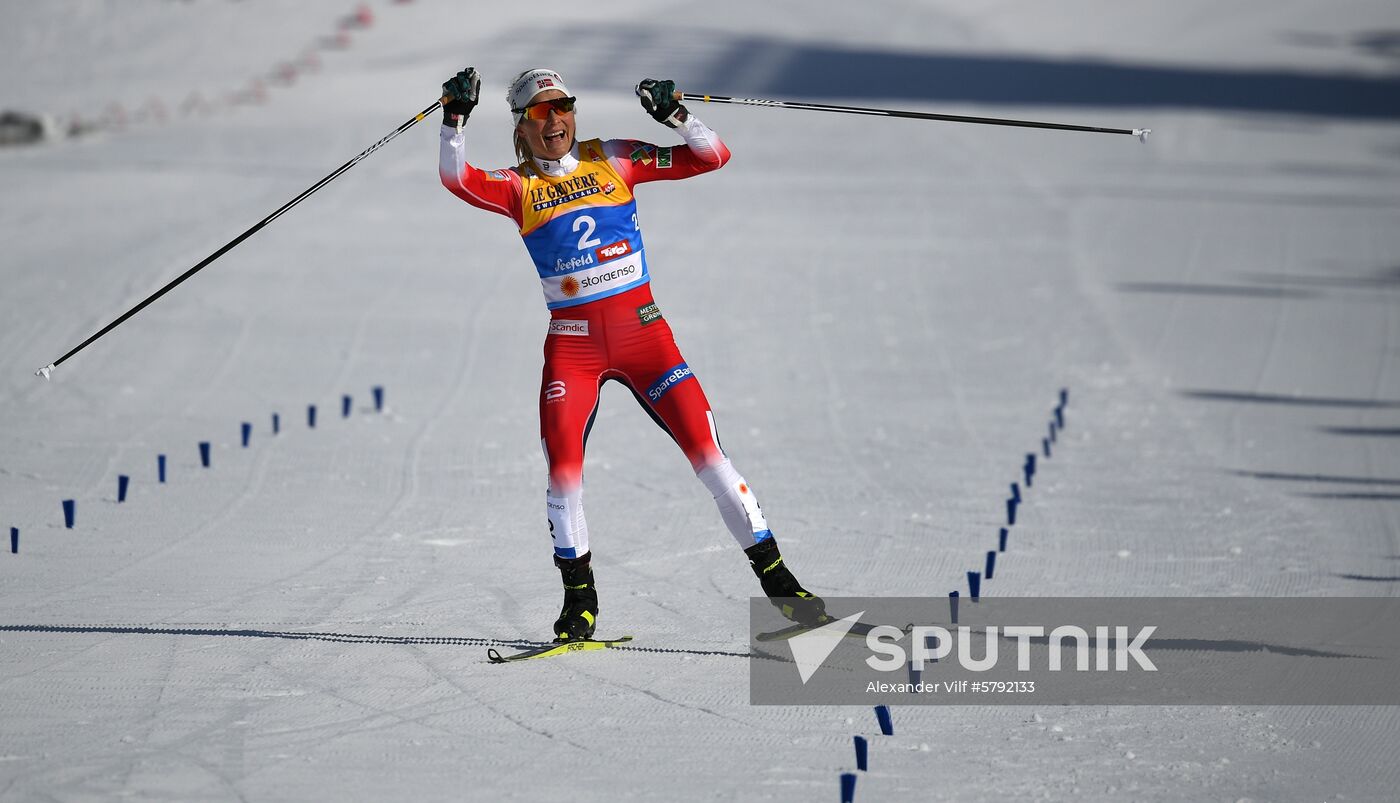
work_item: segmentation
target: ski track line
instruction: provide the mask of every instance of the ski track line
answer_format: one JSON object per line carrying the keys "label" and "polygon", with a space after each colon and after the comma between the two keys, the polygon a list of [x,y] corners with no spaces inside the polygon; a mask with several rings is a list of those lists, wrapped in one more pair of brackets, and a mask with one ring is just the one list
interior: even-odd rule
{"label": "ski track line", "polygon": [[[1258,392],[1264,372],[1276,353],[1283,319],[1286,315],[1286,310],[1281,309],[1279,304],[1274,304],[1273,328],[1264,359],[1260,361],[1260,373],[1256,375],[1254,391]],[[1199,260],[1200,250],[1200,235],[1193,245],[1192,257],[1188,264],[1188,274],[1194,271]],[[1172,326],[1165,325],[1159,331],[1157,346],[1158,351],[1172,333]],[[1168,322],[1177,318],[1182,301],[1174,298],[1168,317]],[[1080,280],[1080,286],[1083,287],[1082,267],[1081,260],[1072,260],[1075,274]],[[1060,201],[1051,193],[1053,201]],[[1393,315],[1393,309],[1388,311]]]}
{"label": "ski track line", "polygon": [[473,688],[464,685],[458,681],[452,672],[443,670],[427,652],[417,649],[419,664],[453,689],[477,701],[480,706],[497,717],[532,735],[554,742],[566,744],[586,755],[593,753],[590,749],[564,736],[557,736],[549,732],[532,727],[520,718],[506,712],[486,700]]}
{"label": "ski track line", "polygon": [[[760,732],[753,722],[733,717],[703,706],[670,699],[648,689],[605,675],[581,670],[580,673],[594,680],[617,688],[630,690],[650,698],[668,708],[679,708],[708,715],[717,719],[739,726],[749,731]],[[610,649],[620,649],[616,647]]]}
{"label": "ski track line", "polygon": [[[183,418],[189,418],[193,409],[208,407],[200,403],[211,396],[245,347],[249,330],[249,324],[247,316],[237,316],[239,323],[239,331],[232,349],[223,352],[217,369],[211,377],[200,383],[203,390],[192,400],[186,404],[181,414]],[[138,285],[149,286],[149,282],[138,276],[129,276],[120,282],[120,296],[131,298],[136,293],[135,289]],[[141,442],[160,425],[160,419],[154,419],[127,439],[125,443]],[[142,256],[135,258],[134,262],[153,264],[170,261],[168,257],[155,255],[158,246],[152,244],[141,250],[154,252],[150,258]],[[106,482],[110,480],[113,464],[124,457],[128,450],[127,446],[122,445],[117,448],[117,454],[108,460],[107,475],[97,482]],[[352,342],[356,347],[362,341],[365,321],[369,312],[365,312],[358,318]],[[346,202],[344,198],[332,194],[332,200],[327,203],[343,207]],[[309,279],[309,272],[301,272],[299,286],[305,286]],[[345,360],[340,375],[342,381],[348,372],[350,360]],[[279,193],[268,190],[260,195],[269,198],[281,197]],[[181,172],[193,175],[194,164],[181,168]],[[139,129],[131,132],[140,137],[153,129],[143,131]],[[298,90],[305,93],[304,84],[290,91],[294,93]],[[175,161],[165,160],[159,164],[180,164]],[[89,485],[88,493],[96,491],[96,485]],[[400,289],[400,283],[394,283],[395,293]],[[112,164],[103,162],[102,167],[111,168]],[[246,171],[240,171],[239,176],[246,175]],[[346,387],[343,381],[337,386]],[[37,390],[25,395],[32,396]],[[93,330],[102,324],[95,324]],[[226,208],[234,204],[225,204]],[[210,239],[202,236],[201,240]],[[37,322],[34,328],[37,332]],[[167,252],[161,251],[162,255]]]}
{"label": "ski track line", "polygon": [[[319,560],[295,572],[247,589],[239,594],[234,601],[246,600],[259,593],[307,575],[344,556],[356,547],[365,534],[373,531],[391,517],[408,502],[416,498],[417,475],[422,447],[433,425],[461,394],[466,378],[476,363],[481,339],[481,317],[479,313],[491,293],[482,293],[477,296],[477,305],[471,310],[470,325],[462,327],[462,346],[457,352],[464,354],[464,359],[459,359],[451,391],[431,417],[426,419],[408,447],[412,458],[406,462],[404,474],[405,484],[398,498],[371,524],[356,537],[343,540],[340,547]],[[323,596],[325,613],[330,613],[352,595],[348,592],[331,601],[328,595]],[[504,278],[504,272],[495,272],[495,283],[491,289],[497,291]],[[357,332],[363,333],[363,324],[369,314],[367,309],[358,319]],[[301,286],[312,280],[310,273],[301,273]],[[177,616],[186,614],[196,607],[180,612]],[[342,369],[343,376],[348,366]],[[363,567],[362,571],[373,571]]]}
{"label": "ski track line", "polygon": [[[132,570],[194,538],[209,527],[209,523],[197,527],[184,537],[161,548],[155,553],[149,554],[97,578],[86,580],[55,592],[41,599],[41,603],[37,607],[44,607],[42,603],[65,595],[75,589],[116,578]],[[15,681],[35,676],[67,664],[84,656],[92,651],[108,645],[116,638],[117,634],[58,658],[50,663],[16,675],[0,678],[0,687]],[[225,511],[231,511],[250,495],[252,491],[246,491],[227,505]],[[14,632],[19,629],[13,626],[0,626],[0,632]]]}
{"label": "ski track line", "polygon": [[[823,406],[827,425],[832,436],[826,441],[837,445],[846,459],[842,462],[849,469],[854,470],[867,487],[870,497],[878,497],[883,501],[875,506],[889,503],[890,493],[884,484],[877,482],[865,465],[865,461],[858,459],[851,447],[847,431],[836,411],[838,403],[844,404],[846,397],[831,358],[831,348],[820,347],[815,350],[827,390],[826,402]],[[818,312],[818,296],[815,289],[817,283],[809,282],[804,284],[807,290],[806,297],[809,322]]]}
{"label": "ski track line", "polygon": [[[1382,505],[1379,515],[1384,525],[1385,544],[1391,556],[1400,556],[1400,528],[1397,524],[1396,506]],[[1386,390],[1390,385],[1391,370],[1395,360],[1386,358],[1387,349],[1383,347],[1377,357],[1379,364],[1371,390],[1371,399],[1382,399],[1386,397]],[[1400,349],[1400,325],[1396,325],[1400,317],[1400,305],[1390,304],[1385,306],[1385,344],[1393,350]],[[1377,476],[1382,470],[1377,453],[1380,448],[1375,439],[1369,439],[1363,446],[1369,476]],[[1372,264],[1380,264],[1381,254],[1376,242],[1375,228],[1373,227],[1368,241]],[[1391,596],[1400,595],[1400,588],[1392,585],[1387,590]],[[1357,418],[1367,415],[1358,411]]]}
{"label": "ski track line", "polygon": [[[246,349],[251,329],[248,318],[244,316],[238,316],[239,328],[231,348],[221,352],[222,356],[213,373],[197,383],[201,390],[183,406],[179,416],[184,419],[191,419],[195,410],[208,408],[207,400],[215,394],[237,359]],[[84,491],[73,495],[103,496],[102,487],[109,487],[117,466],[126,462],[128,455],[136,449],[139,443],[143,449],[148,441],[155,440],[150,436],[169,419],[160,417],[152,417],[134,433],[126,437],[123,443],[117,444],[106,460],[102,476],[90,483]],[[123,293],[128,294],[138,281],[134,278],[127,280]],[[80,389],[80,394],[94,402],[101,401]],[[131,477],[141,476],[132,469]],[[64,591],[69,591],[78,586],[72,586]]]}
{"label": "ski track line", "polygon": [[[239,316],[239,330],[231,349],[222,350],[222,357],[214,373],[199,384],[203,389],[196,398],[186,404],[180,414],[181,419],[191,420],[193,410],[209,408],[204,402],[213,395],[234,362],[243,352],[247,343],[250,327],[246,317]],[[115,454],[108,462],[106,475],[100,480],[109,487],[115,465],[126,458],[128,451],[133,450],[136,443],[144,443],[149,435],[167,419],[152,417],[151,422],[144,427],[135,435],[127,437],[124,444],[118,446]],[[102,492],[95,486],[89,486],[87,492],[90,494]]]}
{"label": "ski track line", "polygon": [[[1111,342],[1127,364],[1132,382],[1148,396],[1155,398],[1160,396],[1152,385],[1142,379],[1143,367],[1162,362],[1152,355],[1154,350],[1161,352],[1172,331],[1171,322],[1177,319],[1183,299],[1174,298],[1170,303],[1166,320],[1150,347],[1138,348],[1111,323],[1114,317],[1107,311],[1111,305],[1102,297],[1101,282],[1087,275],[1090,259],[1084,255],[1081,246],[1082,217],[1069,197],[1057,191],[1052,185],[1033,177],[1018,169],[1015,176],[1050,207],[1067,210],[1072,246],[1069,266],[1075,293],[1087,302],[1080,310],[1092,314],[1096,330],[1112,337]],[[1187,436],[1191,451],[1213,466],[1224,462],[1230,445],[1216,441],[1202,445],[1181,422],[1188,414],[1179,408],[1175,400],[1166,399],[1162,408]],[[1264,489],[1265,493],[1272,494],[1274,506],[1286,509],[1315,530],[1325,529],[1318,526],[1316,508],[1306,505],[1304,501],[1280,490]],[[1203,239],[1216,225],[1217,217],[1211,217],[1199,224],[1187,263],[1187,276],[1193,276],[1202,259]],[[992,155],[982,143],[968,132],[961,132],[960,137],[968,148],[990,159]],[[1235,498],[1259,491],[1256,483],[1247,483],[1241,479],[1236,485]],[[1108,197],[1109,193],[1101,186],[1088,191],[1088,199]]]}
{"label": "ski track line", "polygon": [[[340,541],[340,546],[327,554],[321,559],[287,575],[246,589],[235,596],[233,602],[244,601],[268,589],[284,585],[298,578],[307,576],[333,562],[347,556],[360,545],[366,535],[374,532],[407,504],[416,498],[421,451],[433,425],[460,395],[466,379],[477,362],[480,340],[481,315],[471,314],[472,324],[463,327],[463,358],[457,361],[457,371],[453,381],[452,390],[431,417],[426,419],[409,444],[410,459],[406,461],[404,472],[404,485],[399,495],[384,512],[358,534]],[[339,582],[330,585],[337,592],[321,595],[321,603],[314,608],[320,612],[319,618],[325,618],[355,594],[349,589],[362,587],[364,583],[354,584]],[[478,295],[478,305],[471,311],[478,314],[490,293]],[[377,574],[377,569],[361,563],[361,580],[365,574]],[[504,272],[497,272],[497,285],[502,279]],[[183,610],[179,615],[186,614],[195,608]]]}
{"label": "ski track line", "polygon": [[[1267,376],[1271,364],[1278,349],[1278,345],[1287,322],[1289,299],[1278,299],[1270,303],[1272,316],[1270,322],[1270,334],[1263,354],[1256,362],[1256,373],[1250,387],[1251,393],[1262,394],[1267,386]],[[1291,255],[1295,252],[1292,243],[1293,238],[1290,232],[1287,239],[1288,244],[1286,251],[1290,258],[1288,262],[1292,263]]]}
{"label": "ski track line", "polygon": [[[170,685],[174,661],[175,644],[166,643],[160,657],[160,683],[155,687],[154,698],[141,707],[145,715],[143,720],[133,724],[132,730],[141,731],[140,743],[145,744],[149,743],[160,721],[158,714]],[[124,794],[132,792],[131,778],[137,763],[129,757],[124,756],[117,761],[124,763],[120,788]],[[150,694],[149,690],[143,689],[144,694]]]}
{"label": "ski track line", "polygon": [[[181,546],[226,520],[235,509],[261,488],[269,453],[265,448],[255,457],[255,472],[253,481],[245,483],[242,493],[226,504],[215,519],[201,524],[181,538],[164,544],[156,551],[101,576],[71,585],[41,598],[39,606],[76,589],[97,582],[112,580]],[[409,448],[413,456],[404,470],[409,481],[400,496],[369,530],[382,523],[412,497],[412,490],[417,484],[416,474],[422,445],[432,424],[460,394],[464,381],[476,359],[476,346],[480,341],[480,315],[472,315],[473,325],[464,329],[464,341],[470,346],[466,351],[468,358],[460,361],[453,392],[449,394],[432,418],[427,419]],[[293,573],[251,588],[241,593],[235,600],[245,600],[266,589],[284,584],[318,569],[348,552],[358,539],[347,539],[342,547],[321,560]],[[69,659],[78,657],[100,645],[94,645],[42,669],[47,670],[63,664]],[[351,595],[346,593],[333,602],[327,602],[326,608],[333,610]],[[173,618],[184,615],[203,606],[193,606],[175,614]],[[479,312],[488,294],[481,294],[475,312]],[[503,279],[503,272],[497,272],[497,286]],[[13,678],[0,679],[1,685]],[[477,335],[468,341],[468,334]]]}
{"label": "ski track line", "polygon": [[[1228,440],[1219,447],[1231,457],[1237,464],[1243,460],[1242,446],[1248,439],[1242,429],[1242,412],[1238,408],[1225,412],[1228,423]],[[1176,314],[1187,301],[1185,295],[1175,295],[1172,300],[1172,315],[1168,325],[1164,325],[1153,348],[1158,353],[1169,353],[1168,344],[1174,333],[1182,329],[1175,325]],[[1267,358],[1279,336],[1281,321],[1277,301],[1269,306],[1269,325],[1270,329],[1269,344],[1265,348],[1264,358]],[[1267,367],[1266,359],[1258,359],[1254,361],[1253,381],[1249,385],[1251,392],[1259,393],[1263,387]],[[1205,235],[1198,234],[1185,278],[1187,282],[1197,281],[1197,270],[1200,261],[1199,246]]]}
{"label": "ski track line", "polygon": [[[1044,454],[1038,450],[1034,450],[1038,456],[1037,464],[1036,475],[1040,475],[1043,471],[1043,467],[1050,462],[1053,458]],[[1031,497],[1031,488],[1028,486],[1022,498],[1024,500],[1016,507],[1021,508],[1026,507]],[[988,577],[980,576],[984,569],[983,565],[979,564],[974,560],[974,565],[981,581],[988,581]],[[892,718],[897,705],[896,704],[882,704],[887,707]],[[969,594],[965,601],[969,602],[981,597],[980,591],[976,598]],[[1015,525],[1009,522],[1005,526],[1008,531],[1014,530]],[[1057,442],[1056,448],[1051,450],[1052,455],[1058,452],[1059,446]],[[1066,403],[1063,408],[1068,410],[1068,404]],[[964,600],[959,599],[959,604],[963,604]],[[1021,512],[1018,509],[1018,518]],[[998,554],[1002,554],[998,548]],[[1043,476],[1041,481],[1044,482]],[[1054,420],[1053,415],[1051,420]]]}
{"label": "ski track line", "polygon": [[[1255,375],[1249,391],[1261,395],[1270,385],[1267,380],[1270,366],[1274,364],[1289,316],[1289,305],[1297,302],[1281,297],[1270,302],[1270,330],[1264,353],[1257,361]],[[1324,534],[1334,526],[1323,523],[1316,505],[1310,505],[1295,495],[1280,489],[1273,492],[1280,504],[1289,508],[1315,532]],[[1228,413],[1231,443],[1226,446],[1234,455],[1236,464],[1246,463],[1241,446],[1248,440],[1248,434],[1242,430],[1247,412],[1237,408]],[[1285,255],[1288,266],[1296,263],[1295,232],[1290,228],[1285,237]],[[1285,593],[1287,589],[1268,589],[1269,593]]]}
{"label": "ski track line", "polygon": [[[110,579],[173,549],[179,544],[186,542],[195,537],[201,532],[207,531],[211,526],[221,522],[256,490],[261,486],[261,480],[265,472],[268,451],[261,451],[258,458],[256,477],[256,482],[245,483],[244,492],[237,498],[226,505],[224,510],[216,520],[204,523],[178,542],[168,545],[157,552],[107,575],[102,579]],[[66,656],[53,663],[23,674],[6,678],[1,683],[32,676],[69,662],[105,645],[109,644],[116,637],[114,634],[112,638],[104,639],[94,644]],[[341,555],[350,549],[351,545],[347,545],[330,557],[302,571],[293,574],[281,581],[265,584],[239,595],[236,599],[245,599],[261,589],[302,575]],[[462,379],[469,373],[467,369],[474,360],[475,350],[471,349],[473,359],[460,362],[462,369],[458,374],[458,389],[460,390]],[[332,602],[328,602],[326,607],[333,609],[351,595],[343,593],[339,599]],[[133,764],[125,759],[117,759],[121,767],[126,767],[128,780]],[[400,498],[380,520],[388,517],[404,498],[402,494]],[[420,438],[415,441],[415,446],[421,446],[422,434],[426,434],[426,428],[420,432]],[[169,667],[167,663],[166,683],[162,685],[162,694],[169,681]],[[0,627],[0,633],[12,629],[8,627]],[[118,765],[109,765],[107,769],[112,769]],[[185,611],[194,610],[201,606],[196,606]],[[344,735],[353,731],[347,731],[337,735]],[[124,782],[124,788],[130,783]],[[104,770],[100,774],[107,774]],[[479,319],[476,315],[473,319]],[[479,331],[474,332],[479,335]],[[457,394],[453,394],[454,399]],[[343,639],[334,639],[338,641]],[[351,703],[357,705],[361,704]]]}
{"label": "ski track line", "polygon": [[[1178,325],[1182,307],[1187,301],[1186,295],[1172,294],[1167,304],[1167,311],[1149,349],[1149,353],[1168,353],[1167,344],[1173,333],[1180,331],[1182,327]],[[1197,230],[1192,240],[1190,253],[1185,264],[1185,274],[1180,281],[1189,282],[1194,278],[1197,272],[1197,268],[1202,258],[1203,244],[1208,234],[1213,235],[1216,223],[1215,218],[1205,222],[1201,228]]]}
{"label": "ski track line", "polygon": [[[945,338],[940,337],[933,323],[932,315],[923,319],[922,328],[932,347],[932,351],[937,356],[940,370],[950,380],[947,385],[953,396],[953,413],[961,431],[976,445],[976,453],[982,460],[982,465],[991,468],[992,460],[986,442],[970,424],[963,384],[956,381],[956,374]],[[920,306],[927,309],[935,308],[928,302],[927,288],[922,280],[912,284],[911,288],[916,295]],[[923,278],[925,274],[920,273],[919,278]]]}
{"label": "ski track line", "polygon": [[[1066,221],[1064,228],[1069,237],[1074,235],[1069,221],[1072,215],[1072,210],[1066,198],[1045,183],[1028,175],[1019,173],[1015,176],[1021,184],[1031,190],[1053,212],[1058,212],[1060,218]],[[954,389],[954,409],[963,430],[970,433],[964,411],[958,383],[953,380],[950,384]],[[955,376],[951,367],[951,360],[939,338],[934,339],[940,343],[936,349],[942,370],[951,378]],[[968,151],[985,151],[978,141],[969,133],[959,136]],[[1043,467],[1051,458],[1042,454],[1040,449],[1034,448],[1030,450],[1038,455],[1036,474],[1041,474]],[[1077,276],[1078,260],[1071,254],[1069,258],[1071,275]],[[1024,508],[1030,497],[1029,486],[1018,508]],[[921,298],[925,297],[923,285],[916,285]],[[982,572],[984,567],[974,561],[977,572]],[[1015,526],[1008,521],[1006,528],[1011,531]],[[1052,454],[1056,453],[1061,446],[1058,442]],[[930,324],[926,321],[924,330],[928,331]],[[890,706],[892,716],[894,706]]]}
{"label": "ski track line", "polygon": [[[656,562],[658,558],[623,560],[615,562],[599,562],[598,566],[606,571],[620,571],[630,577],[653,583],[664,580],[672,590],[678,590],[683,582],[686,589],[703,593],[705,589],[702,581],[689,573],[681,577],[676,577],[664,571],[657,573],[649,573],[643,570],[644,565]],[[682,613],[681,609],[669,607],[658,596],[649,596],[640,600],[673,615],[678,615]],[[663,560],[678,557],[675,553],[668,552],[659,559]]]}
{"label": "ski track line", "polygon": [[[837,460],[860,479],[864,493],[856,493],[851,487],[850,477],[847,478],[846,489],[851,498],[859,498],[878,509],[895,510],[898,502],[887,485],[877,481],[865,461],[859,458],[851,444],[851,438],[837,412],[837,402],[844,403],[846,395],[831,357],[832,348],[819,347],[814,349],[826,387],[826,403],[822,405],[825,420],[830,436],[824,440],[836,447],[834,451],[845,457]],[[850,567],[856,577],[867,578],[878,573],[882,558],[886,556],[888,541],[881,541],[878,549],[865,552],[859,562]],[[809,326],[811,320],[818,312],[818,296],[815,282],[805,283]],[[862,535],[870,535],[867,531],[861,530]],[[820,333],[816,337],[826,340]]]}
{"label": "ski track line", "polygon": [[[1400,556],[1400,514],[1394,506],[1387,506],[1385,514],[1389,547],[1392,556]],[[1394,345],[1396,349],[1400,349],[1400,305],[1391,304],[1387,309],[1387,342]],[[1381,373],[1388,382],[1394,361],[1383,361]],[[1370,449],[1371,465],[1375,465],[1375,453],[1378,447],[1373,444]],[[1400,588],[1393,588],[1394,593],[1400,596]]]}
{"label": "ski track line", "polygon": [[[181,734],[171,737],[167,737],[168,741],[161,744],[152,744],[149,738],[142,741],[134,754],[129,750],[116,751],[106,766],[112,770],[125,769],[125,776],[120,786],[122,791],[116,794],[120,797],[131,797],[139,795],[139,789],[133,787],[130,776],[147,760],[153,758],[176,760],[203,770],[230,794],[240,800],[247,800],[246,796],[238,790],[238,782],[241,778],[235,779],[228,770],[220,768],[190,751],[202,746],[215,747],[203,741],[192,741],[189,734]],[[228,766],[245,767],[244,761],[240,760],[236,762],[230,762]],[[107,774],[96,770],[93,774],[99,776]],[[228,732],[231,728],[224,726],[221,730]]]}
{"label": "ski track line", "polygon": [[173,541],[164,542],[153,551],[109,571],[62,588],[42,597],[36,607],[41,607],[46,603],[65,596],[76,589],[114,580],[197,539],[214,527],[223,523],[238,509],[260,490],[267,471],[267,464],[270,459],[270,450],[262,449],[255,457],[251,476],[245,475],[243,484],[238,493],[222,505],[213,518],[207,519]]}
{"label": "ski track line", "polygon": [[[36,344],[44,327],[44,321],[36,320],[27,327],[12,341],[3,346],[4,352],[11,357],[5,360],[6,369],[23,370],[24,366],[20,365],[21,355],[37,352]],[[38,383],[26,383],[10,388],[0,385],[0,402],[18,407],[20,404],[29,402],[39,391]],[[25,296],[33,298],[32,293]]]}
{"label": "ski track line", "polygon": [[[134,256],[129,243],[122,245],[125,261],[135,264],[153,264],[172,261],[168,254],[158,243],[143,236],[135,239],[135,247],[140,255],[150,251],[151,256]],[[65,334],[52,337],[55,348],[65,340],[76,344],[88,333],[96,331],[107,322],[108,318],[94,314],[87,317],[88,324],[74,323],[66,327]],[[143,277],[132,275],[119,281],[114,296],[130,299],[140,295],[144,296],[145,291],[135,290],[138,284],[148,288],[153,281],[159,281],[158,276],[147,282]],[[28,382],[18,386],[19,392],[15,397],[17,401],[32,402],[46,387],[48,383]],[[21,346],[37,340],[40,332],[52,329],[52,325],[45,327],[45,320],[36,320],[31,330],[32,334],[21,341]],[[10,354],[26,353],[25,349],[11,349]],[[36,351],[34,361],[39,362],[41,352]],[[46,165],[45,170],[53,170],[53,165]],[[110,168],[110,162],[101,165]]]}
{"label": "ski track line", "polygon": [[[351,366],[359,353],[367,321],[371,314],[372,306],[364,305],[359,308],[349,346],[341,351],[340,370],[331,386],[338,387],[346,387]],[[349,200],[349,193],[331,193],[329,198],[322,198],[322,205],[327,213],[345,209]],[[302,271],[298,285],[299,291],[304,291],[301,297],[314,298],[319,295],[314,288],[307,288],[313,277],[313,271]],[[400,281],[391,281],[392,292],[390,297],[397,297],[402,290],[405,283]]]}
{"label": "ski track line", "polygon": [[[475,705],[460,705],[443,708],[444,698],[427,699],[398,706],[387,707],[349,697],[327,683],[309,683],[310,675],[293,675],[268,663],[267,669],[285,680],[288,686],[300,688],[310,687],[329,698],[339,701],[361,712],[326,722],[319,722],[258,732],[259,737],[285,737],[308,736],[308,741],[275,742],[274,750],[301,749],[357,733],[371,733],[383,729],[386,724],[414,725],[449,736],[461,736],[468,735],[438,725],[430,724],[427,720],[444,715],[475,710]],[[404,649],[405,654],[412,655],[412,649]],[[328,733],[328,728],[335,728],[334,733]]]}
{"label": "ski track line", "polygon": [[[84,785],[92,786],[94,781],[119,775],[123,778],[121,788],[131,790],[131,773],[145,759],[153,756],[176,757],[198,766],[229,787],[232,793],[243,799],[224,773],[208,765],[204,760],[167,746],[151,746],[153,729],[163,722],[163,712],[159,708],[159,701],[164,700],[174,656],[172,652],[167,654],[165,678],[158,691],[157,707],[146,717],[146,736],[136,748],[137,754],[133,755],[128,747],[109,748],[107,744],[94,744],[83,753],[101,758],[103,750],[110,749],[114,751],[103,760],[85,766],[85,770],[79,777],[66,780],[63,786],[68,789]],[[233,723],[244,717],[247,711],[246,700],[238,700],[238,713],[224,716],[221,720],[199,729],[194,733],[199,735],[231,729]],[[13,782],[40,778],[53,768],[39,767],[16,778]],[[190,740],[183,736],[179,743],[185,743]]]}

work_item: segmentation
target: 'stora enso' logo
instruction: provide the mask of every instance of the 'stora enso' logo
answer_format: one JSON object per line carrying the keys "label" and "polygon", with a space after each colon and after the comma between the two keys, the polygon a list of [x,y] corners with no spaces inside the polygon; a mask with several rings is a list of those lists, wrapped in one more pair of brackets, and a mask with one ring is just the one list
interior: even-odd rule
{"label": "'stora enso' logo", "polygon": [[622,240],[596,249],[595,253],[599,262],[605,262],[625,255],[631,252],[630,243],[626,240]]}

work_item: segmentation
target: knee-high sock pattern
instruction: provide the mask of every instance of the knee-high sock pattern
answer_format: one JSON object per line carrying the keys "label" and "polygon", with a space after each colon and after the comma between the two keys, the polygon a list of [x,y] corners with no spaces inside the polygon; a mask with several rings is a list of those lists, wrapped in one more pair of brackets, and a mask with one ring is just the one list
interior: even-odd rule
{"label": "knee-high sock pattern", "polygon": [[697,471],[697,475],[713,495],[725,524],[740,547],[746,549],[761,541],[772,538],[767,523],[755,496],[744,479],[733,467],[727,457]]}
{"label": "knee-high sock pattern", "polygon": [[581,500],[582,493],[581,489],[556,495],[554,490],[547,491],[546,497],[548,518],[556,556],[571,559],[587,554],[589,549],[587,527]]}

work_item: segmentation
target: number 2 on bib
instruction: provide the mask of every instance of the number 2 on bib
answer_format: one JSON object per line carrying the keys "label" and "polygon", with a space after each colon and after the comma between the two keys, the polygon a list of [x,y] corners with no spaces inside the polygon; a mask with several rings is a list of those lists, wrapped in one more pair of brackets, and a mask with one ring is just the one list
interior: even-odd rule
{"label": "number 2 on bib", "polygon": [[593,236],[596,229],[596,222],[590,215],[579,215],[572,224],[572,231],[576,233],[583,229],[576,248],[581,251],[601,245],[601,240]]}

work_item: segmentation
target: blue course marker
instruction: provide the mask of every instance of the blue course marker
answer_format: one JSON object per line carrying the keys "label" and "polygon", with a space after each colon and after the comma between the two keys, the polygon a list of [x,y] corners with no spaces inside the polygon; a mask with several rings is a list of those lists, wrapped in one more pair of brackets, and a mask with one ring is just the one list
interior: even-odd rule
{"label": "blue course marker", "polygon": [[953,625],[958,623],[958,613],[959,591],[956,590],[949,592],[950,621]]}
{"label": "blue course marker", "polygon": [[1042,447],[1043,453],[1046,458],[1051,458],[1051,449],[1050,442],[1049,438],[1042,438]]}
{"label": "blue course marker", "polygon": [[1059,405],[1062,409],[1068,402],[1069,392],[1067,388],[1062,388],[1059,393]]}
{"label": "blue course marker", "polygon": [[875,707],[875,712],[882,735],[893,735],[893,728],[890,710],[887,705],[879,705]]}
{"label": "blue course marker", "polygon": [[126,500],[130,478],[126,475],[118,475],[118,486],[117,499],[118,503],[122,503]]}
{"label": "blue course marker", "polygon": [[64,515],[65,527],[69,529],[73,528],[75,524],[75,500],[69,499],[67,500],[62,500],[62,507]]}
{"label": "blue course marker", "polygon": [[868,741],[866,737],[857,734],[854,738],[854,746],[857,769],[861,771],[868,771]]}
{"label": "blue course marker", "polygon": [[[939,645],[939,640],[937,636],[932,634],[928,634],[924,636],[924,648],[931,651],[936,650]],[[931,658],[931,662],[937,662],[938,658]]]}
{"label": "blue course marker", "polygon": [[969,594],[973,602],[978,602],[980,598],[980,585],[981,577],[979,572],[969,571],[967,574],[969,589]]}
{"label": "blue course marker", "polygon": [[158,478],[158,482],[162,484],[166,483],[166,468],[167,462],[166,455],[162,454],[157,456]]}
{"label": "blue course marker", "polygon": [[854,803],[856,780],[857,776],[853,773],[844,773],[840,776],[841,790],[841,799],[842,803]]}
{"label": "blue course marker", "polygon": [[210,442],[201,442],[198,444],[201,459],[201,463],[204,468],[209,468],[211,464],[210,461]]}
{"label": "blue course marker", "polygon": [[384,386],[373,386],[372,391],[375,409],[378,412],[382,412],[384,400]]}
{"label": "blue course marker", "polygon": [[352,396],[348,395],[343,395],[341,400],[342,402],[342,417],[347,418],[350,416],[353,403]]}
{"label": "blue course marker", "polygon": [[1033,485],[1033,478],[1036,472],[1036,455],[1033,453],[1027,453],[1023,471],[1024,475],[1025,483],[1028,489]]}
{"label": "blue course marker", "polygon": [[20,530],[16,527],[10,527],[10,538],[12,554],[17,554],[19,549],[19,536]]}
{"label": "blue course marker", "polygon": [[272,413],[272,433],[275,435],[280,434],[280,415],[277,413]]}
{"label": "blue course marker", "polygon": [[252,432],[252,424],[249,422],[241,422],[241,442],[242,448],[248,448]]}
{"label": "blue course marker", "polygon": [[1019,505],[1022,500],[1019,484],[1013,482],[1010,486],[1012,497]]}
{"label": "blue course marker", "polygon": [[1057,427],[1054,421],[1051,421],[1048,426],[1048,438],[1051,443],[1055,443],[1057,438]]}
{"label": "blue course marker", "polygon": [[1063,406],[1057,406],[1054,411],[1055,423],[1058,429],[1064,429],[1064,410]]}
{"label": "blue course marker", "polygon": [[316,424],[316,405],[309,405],[307,411],[308,428],[315,428]]}
{"label": "blue course marker", "polygon": [[1007,547],[1009,530],[1004,527],[999,529],[998,551],[1005,552]]}
{"label": "blue course marker", "polygon": [[1016,516],[1018,503],[1015,498],[1009,498],[1006,500],[1007,520],[1007,526],[1014,526],[1016,522]]}
{"label": "blue course marker", "polygon": [[985,569],[984,573],[987,580],[993,579],[997,552],[995,551],[988,551],[986,554]]}

